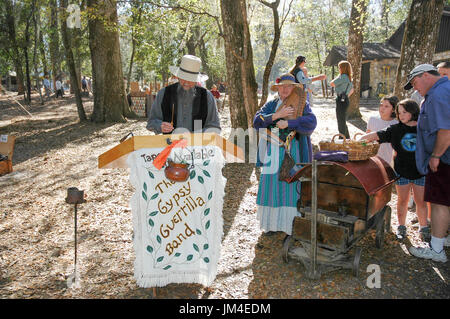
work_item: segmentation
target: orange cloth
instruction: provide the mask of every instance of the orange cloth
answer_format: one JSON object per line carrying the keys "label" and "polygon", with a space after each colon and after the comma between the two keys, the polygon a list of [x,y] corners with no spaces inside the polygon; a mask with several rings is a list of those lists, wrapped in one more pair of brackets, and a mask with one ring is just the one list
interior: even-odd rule
{"label": "orange cloth", "polygon": [[185,139],[181,139],[174,141],[163,150],[161,152],[155,159],[153,162],[153,164],[159,171],[165,163],[166,163],[167,159],[170,154],[172,149],[176,147],[180,147],[183,148],[187,146],[187,140]]}

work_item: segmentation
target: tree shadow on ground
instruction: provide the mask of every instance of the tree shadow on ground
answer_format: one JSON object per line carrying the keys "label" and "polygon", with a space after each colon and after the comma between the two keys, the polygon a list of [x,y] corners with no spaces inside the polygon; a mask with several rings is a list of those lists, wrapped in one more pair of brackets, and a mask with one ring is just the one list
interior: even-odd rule
{"label": "tree shadow on ground", "polygon": [[250,177],[254,168],[254,164],[242,163],[228,163],[223,169],[223,175],[227,180],[225,192],[223,208],[224,230],[224,236],[225,238],[233,223],[234,218],[238,211],[242,200],[248,188],[252,186],[250,179]]}
{"label": "tree shadow on ground", "polygon": [[86,139],[92,138],[95,133],[115,124],[113,123],[100,124],[91,122],[80,122],[75,118],[63,118],[55,120],[26,120],[14,123],[0,128],[0,134],[8,134],[16,136],[13,159],[13,163],[17,164],[42,155],[51,150],[62,149],[69,143],[83,142]]}
{"label": "tree shadow on ground", "polygon": [[[318,298],[346,298],[355,299],[378,298],[442,298],[447,299],[449,296],[448,283],[450,272],[448,263],[442,263],[421,259],[411,256],[407,249],[413,245],[409,239],[402,242],[397,241],[395,235],[390,232],[385,234],[383,247],[379,249],[375,247],[376,230],[369,230],[356,245],[362,252],[357,276],[349,269],[337,269],[330,272],[323,272],[319,279],[311,279],[306,275],[307,269],[300,261],[289,258],[288,263],[284,262],[282,245],[285,234],[280,232],[272,236],[261,235],[255,247],[255,257],[252,264],[253,279],[248,288],[248,298],[285,298],[289,299]],[[369,286],[374,282],[372,278],[374,265],[379,267],[380,275],[380,287]],[[351,258],[354,253],[354,247],[346,253]]]}
{"label": "tree shadow on ground", "polygon": [[[346,121],[348,122],[364,132],[368,131],[367,130],[367,122],[361,118],[357,118],[353,119],[350,119]],[[353,136],[350,137],[353,138]]]}

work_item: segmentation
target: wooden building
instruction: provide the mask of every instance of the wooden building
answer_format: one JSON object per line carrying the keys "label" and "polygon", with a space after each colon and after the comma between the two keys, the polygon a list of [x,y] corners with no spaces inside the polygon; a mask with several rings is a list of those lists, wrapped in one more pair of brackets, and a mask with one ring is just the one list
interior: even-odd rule
{"label": "wooden building", "polygon": [[[398,62],[400,58],[401,47],[406,21],[404,21],[394,33],[383,43],[363,43],[361,81],[361,97],[373,97],[377,98],[385,94],[392,93],[394,88],[396,77]],[[443,61],[450,61],[450,6],[446,6],[443,11],[433,62],[434,66]],[[332,67],[333,78],[338,71],[334,69],[341,60],[347,60],[347,46],[333,46],[325,60],[324,65]]]}

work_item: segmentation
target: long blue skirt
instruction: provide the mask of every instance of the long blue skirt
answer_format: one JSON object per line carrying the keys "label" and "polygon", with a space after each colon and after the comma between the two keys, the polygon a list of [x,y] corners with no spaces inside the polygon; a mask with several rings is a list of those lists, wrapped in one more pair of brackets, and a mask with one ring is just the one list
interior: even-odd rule
{"label": "long blue skirt", "polygon": [[[297,209],[297,202],[300,196],[301,188],[300,182],[286,183],[278,180],[279,172],[279,168],[284,158],[285,152],[284,148],[271,145],[267,147],[265,159],[262,169],[259,184],[257,199],[257,203],[258,207],[257,216],[260,223],[260,228],[265,231],[282,231],[288,234],[292,234],[292,225],[294,217],[300,215]],[[300,136],[299,140],[294,138],[291,143],[291,155],[296,163],[307,162],[309,161],[307,136]]]}

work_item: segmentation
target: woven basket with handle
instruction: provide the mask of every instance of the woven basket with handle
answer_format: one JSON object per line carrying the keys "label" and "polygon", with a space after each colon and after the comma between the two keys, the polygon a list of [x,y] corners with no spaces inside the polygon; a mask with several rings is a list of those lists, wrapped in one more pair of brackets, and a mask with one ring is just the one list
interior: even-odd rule
{"label": "woven basket with handle", "polygon": [[[334,135],[331,141],[323,141],[319,142],[319,146],[321,151],[346,151],[348,154],[349,161],[357,161],[366,160],[373,156],[377,154],[380,144],[376,142],[370,142],[363,140],[359,141],[355,139],[357,135],[362,135],[362,133],[356,133],[353,139],[346,139],[343,134],[338,134]],[[342,143],[337,143],[333,140],[338,136],[342,136]]]}

